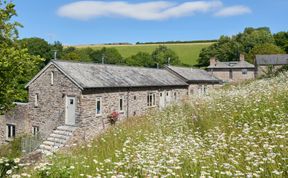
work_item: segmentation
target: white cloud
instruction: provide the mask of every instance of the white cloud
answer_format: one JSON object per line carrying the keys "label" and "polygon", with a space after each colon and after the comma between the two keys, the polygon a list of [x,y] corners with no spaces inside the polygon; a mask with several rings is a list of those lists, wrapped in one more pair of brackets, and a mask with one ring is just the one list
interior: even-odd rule
{"label": "white cloud", "polygon": [[58,15],[65,17],[82,20],[86,20],[97,17],[124,17],[136,19],[141,20],[160,20],[191,15],[192,15],[198,12],[205,12],[213,10],[218,9],[222,6],[222,2],[218,0],[213,0],[211,1],[194,1],[177,4],[172,3],[167,1],[161,1],[138,3],[131,3],[120,1],[107,2],[105,1],[81,1],[68,4],[63,6],[58,9]]}
{"label": "white cloud", "polygon": [[245,6],[230,6],[232,7],[227,7],[219,10],[219,11],[215,13],[215,16],[219,16],[223,17],[232,16],[241,15],[245,14],[250,13],[252,12],[250,8]]}
{"label": "white cloud", "polygon": [[223,7],[223,3],[219,0],[199,0],[197,1],[190,1],[182,3],[172,3],[168,1],[152,1],[140,3],[131,3],[123,1],[80,1],[67,4],[59,8],[57,12],[59,16],[66,17],[74,19],[83,20],[88,20],[92,18],[99,17],[123,17],[135,19],[140,20],[162,20],[172,18],[194,15],[196,13],[215,12],[216,10],[215,16],[231,16],[240,15],[252,12],[249,8],[245,6],[239,6]]}

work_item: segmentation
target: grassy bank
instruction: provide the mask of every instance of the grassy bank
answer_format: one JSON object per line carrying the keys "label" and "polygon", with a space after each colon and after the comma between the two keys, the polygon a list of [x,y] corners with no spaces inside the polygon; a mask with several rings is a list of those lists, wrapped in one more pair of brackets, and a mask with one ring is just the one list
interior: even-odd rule
{"label": "grassy bank", "polygon": [[[200,52],[202,48],[207,47],[213,43],[180,43],[178,44],[165,44],[165,46],[167,46],[176,52],[182,62],[186,64],[193,65],[197,64],[197,60]],[[80,48],[86,47],[90,47],[97,50],[102,48],[103,47],[112,47],[117,49],[124,58],[129,57],[139,52],[144,52],[151,53],[161,44],[145,44],[141,45],[84,45],[74,46]]]}
{"label": "grassy bank", "polygon": [[110,177],[114,176],[123,177],[149,177],[153,176],[170,177],[198,177],[202,176],[223,177],[288,177],[288,82],[286,73],[272,79],[265,79],[241,85],[228,87],[204,97],[195,97],[180,106],[173,106],[163,111],[138,118],[132,118],[120,124],[97,138],[93,142],[82,145],[75,145],[70,149],[51,157],[49,163],[38,165],[32,172],[32,177],[88,177],[105,176]]}

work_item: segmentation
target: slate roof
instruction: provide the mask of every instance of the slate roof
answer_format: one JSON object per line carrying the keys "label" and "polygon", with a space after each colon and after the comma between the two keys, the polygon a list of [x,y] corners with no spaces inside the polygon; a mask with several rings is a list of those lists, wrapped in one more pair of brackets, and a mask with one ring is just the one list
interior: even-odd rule
{"label": "slate roof", "polygon": [[255,68],[255,66],[253,64],[249,63],[246,61],[236,61],[222,62],[218,61],[217,60],[216,65],[212,65],[208,66],[208,69],[242,69]]}
{"label": "slate roof", "polygon": [[259,65],[287,65],[288,63],[288,54],[282,54],[284,55],[278,54],[274,55],[256,55],[256,64]]}
{"label": "slate roof", "polygon": [[183,78],[184,78],[187,83],[222,83],[222,80],[219,79],[211,75],[206,71],[205,70],[192,68],[184,67],[166,66],[166,67],[169,71],[174,72],[174,73],[179,75]]}
{"label": "slate roof", "polygon": [[50,62],[54,64],[56,67],[60,68],[62,72],[77,83],[82,89],[89,88],[96,88],[131,87],[141,87],[164,86],[186,86],[187,84],[183,80],[167,71],[162,69],[157,69],[138,67],[133,67],[112,65],[91,63],[87,63],[64,61],[59,60],[55,61]]}

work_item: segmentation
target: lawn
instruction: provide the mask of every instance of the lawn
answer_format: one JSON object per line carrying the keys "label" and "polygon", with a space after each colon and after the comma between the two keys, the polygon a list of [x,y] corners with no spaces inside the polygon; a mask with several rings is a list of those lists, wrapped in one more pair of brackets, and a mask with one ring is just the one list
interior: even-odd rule
{"label": "lawn", "polygon": [[[180,44],[164,44],[176,52],[180,59],[184,64],[193,65],[197,64],[197,60],[200,52],[202,48],[207,47],[213,43],[186,43]],[[145,45],[84,45],[74,46],[80,48],[86,47],[90,47],[94,49],[100,49],[103,47],[113,47],[117,49],[123,57],[128,57],[135,54],[139,52],[145,52],[152,53],[153,50],[158,46],[160,46],[157,44],[149,44]]]}

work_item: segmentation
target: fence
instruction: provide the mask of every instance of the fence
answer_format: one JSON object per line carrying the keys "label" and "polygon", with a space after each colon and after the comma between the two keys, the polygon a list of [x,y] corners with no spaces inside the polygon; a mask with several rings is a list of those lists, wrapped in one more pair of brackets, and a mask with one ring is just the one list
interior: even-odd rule
{"label": "fence", "polygon": [[21,148],[22,152],[29,153],[37,149],[43,141],[43,140],[40,134],[36,134],[38,135],[28,136],[26,136],[21,139]]}

